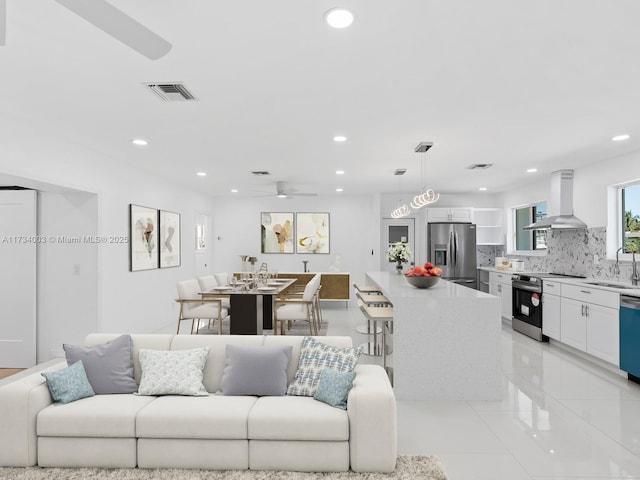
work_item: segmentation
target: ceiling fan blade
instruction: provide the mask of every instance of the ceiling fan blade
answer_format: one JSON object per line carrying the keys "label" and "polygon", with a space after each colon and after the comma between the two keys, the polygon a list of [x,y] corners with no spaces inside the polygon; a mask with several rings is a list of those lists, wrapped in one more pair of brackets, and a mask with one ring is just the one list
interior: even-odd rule
{"label": "ceiling fan blade", "polygon": [[164,39],[104,0],[55,0],[59,3],[114,38],[125,44],[151,60],[156,60],[167,54],[173,46]]}
{"label": "ceiling fan blade", "polygon": [[0,46],[4,46],[6,39],[6,0],[0,0]]}
{"label": "ceiling fan blade", "polygon": [[317,193],[292,193],[288,195],[295,196],[317,196]]}

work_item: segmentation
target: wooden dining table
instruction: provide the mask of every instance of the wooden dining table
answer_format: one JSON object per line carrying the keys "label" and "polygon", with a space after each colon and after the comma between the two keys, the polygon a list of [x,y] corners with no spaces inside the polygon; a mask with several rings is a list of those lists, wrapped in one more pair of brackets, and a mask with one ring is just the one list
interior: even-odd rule
{"label": "wooden dining table", "polygon": [[273,329],[273,301],[275,296],[281,294],[294,283],[297,279],[274,279],[268,281],[265,285],[250,287],[250,283],[240,281],[234,286],[228,285],[215,288],[209,291],[199,292],[203,298],[218,298],[222,296],[228,296],[230,300],[230,334],[245,335],[261,335],[266,330]]}

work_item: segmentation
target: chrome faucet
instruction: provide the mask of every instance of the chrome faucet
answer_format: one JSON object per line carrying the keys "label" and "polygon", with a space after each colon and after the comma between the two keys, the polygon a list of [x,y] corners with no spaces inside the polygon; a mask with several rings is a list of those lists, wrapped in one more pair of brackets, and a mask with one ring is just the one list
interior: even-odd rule
{"label": "chrome faucet", "polygon": [[637,269],[637,265],[635,257],[635,250],[632,254],[632,278],[631,276],[632,285],[636,286],[639,284],[640,278],[640,274]]}
{"label": "chrome faucet", "polygon": [[619,252],[624,249],[621,246],[616,252],[616,260],[615,264],[613,268],[613,272],[616,277],[617,281],[618,280],[620,275],[619,258]]}

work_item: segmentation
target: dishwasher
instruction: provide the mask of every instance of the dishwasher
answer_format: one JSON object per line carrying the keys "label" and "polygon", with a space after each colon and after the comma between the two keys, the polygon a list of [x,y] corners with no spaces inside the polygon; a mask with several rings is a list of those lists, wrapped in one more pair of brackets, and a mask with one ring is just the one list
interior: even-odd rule
{"label": "dishwasher", "polygon": [[628,373],[628,379],[640,384],[640,297],[621,295],[620,302],[620,369]]}

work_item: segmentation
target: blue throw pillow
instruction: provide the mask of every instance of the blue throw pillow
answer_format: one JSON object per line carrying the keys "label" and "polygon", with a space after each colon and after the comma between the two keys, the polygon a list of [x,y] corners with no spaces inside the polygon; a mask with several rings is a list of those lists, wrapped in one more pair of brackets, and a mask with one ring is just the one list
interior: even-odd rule
{"label": "blue throw pillow", "polygon": [[355,372],[340,372],[330,369],[325,369],[321,372],[317,390],[312,398],[328,404],[332,406],[346,410],[347,408],[347,401],[348,395],[352,387],[356,374]]}
{"label": "blue throw pillow", "polygon": [[82,398],[94,396],[95,394],[87,377],[82,361],[78,361],[70,366],[59,371],[40,373],[46,379],[46,383],[54,404],[59,405],[69,403],[78,400]]}

